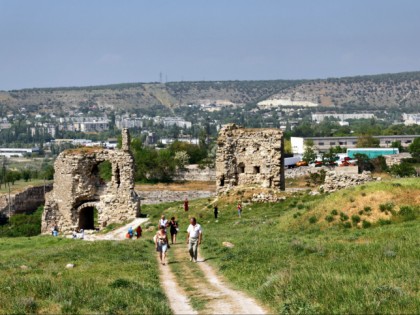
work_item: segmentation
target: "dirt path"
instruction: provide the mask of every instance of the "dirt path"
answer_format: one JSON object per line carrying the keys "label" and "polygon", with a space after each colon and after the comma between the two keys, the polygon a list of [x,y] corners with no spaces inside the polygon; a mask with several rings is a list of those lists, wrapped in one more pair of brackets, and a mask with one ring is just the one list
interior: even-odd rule
{"label": "dirt path", "polygon": [[134,229],[139,225],[147,221],[149,219],[145,218],[136,218],[135,220],[126,225],[112,231],[106,234],[86,234],[84,238],[84,240],[90,241],[103,240],[124,240],[129,227],[131,226]]}
{"label": "dirt path", "polygon": [[[233,289],[229,285],[201,256],[196,263],[190,262],[186,244],[182,243],[177,244],[171,246],[169,252],[168,263],[164,266],[159,263],[160,277],[161,283],[168,299],[171,308],[174,314],[266,314],[267,312],[253,299],[241,292]],[[145,218],[138,218],[132,222],[109,233],[101,235],[102,234],[85,235],[85,240],[89,241],[104,240],[124,240],[129,226],[135,227],[149,220]]]}
{"label": "dirt path", "polygon": [[[171,245],[169,260],[169,264],[160,268],[168,276],[169,276],[178,283],[178,287],[181,287],[182,292],[187,292],[190,303],[199,314],[267,314],[266,310],[259,306],[256,301],[243,293],[233,289],[229,285],[222,277],[218,275],[212,267],[200,256],[197,263],[190,262],[186,244],[182,244]],[[168,295],[171,305],[180,303],[176,294],[172,296]],[[190,312],[179,312],[173,308],[174,314],[185,314]]]}

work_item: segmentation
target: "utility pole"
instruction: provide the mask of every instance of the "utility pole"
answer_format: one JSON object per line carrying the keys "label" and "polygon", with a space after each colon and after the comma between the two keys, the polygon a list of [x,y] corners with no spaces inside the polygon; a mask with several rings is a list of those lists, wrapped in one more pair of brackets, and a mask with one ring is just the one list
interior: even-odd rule
{"label": "utility pole", "polygon": [[9,221],[11,217],[11,204],[10,189],[10,184],[8,181],[8,203],[9,217]]}

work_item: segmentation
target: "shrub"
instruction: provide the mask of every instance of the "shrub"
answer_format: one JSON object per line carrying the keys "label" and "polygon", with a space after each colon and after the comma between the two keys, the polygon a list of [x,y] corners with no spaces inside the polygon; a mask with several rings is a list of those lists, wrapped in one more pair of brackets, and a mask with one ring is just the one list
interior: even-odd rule
{"label": "shrub", "polygon": [[346,213],[341,212],[340,215],[340,220],[343,221],[347,221],[349,219],[348,215],[344,214]]}
{"label": "shrub", "polygon": [[331,212],[331,215],[336,216],[334,215],[338,215],[338,211],[335,209],[334,208]]}
{"label": "shrub", "polygon": [[368,213],[371,212],[372,208],[368,206],[364,207],[363,211],[364,209],[364,212]]}
{"label": "shrub", "polygon": [[387,225],[391,224],[391,221],[389,220],[383,219],[379,219],[378,222],[379,225]]}
{"label": "shrub", "polygon": [[359,215],[352,215],[351,218],[352,221],[355,225],[361,221],[361,219]]}
{"label": "shrub", "polygon": [[361,209],[358,213],[359,215],[363,215],[364,211],[362,210]]}
{"label": "shrub", "polygon": [[352,226],[350,222],[345,222],[341,224],[343,225],[342,226],[345,228],[351,228]]}
{"label": "shrub", "polygon": [[367,228],[371,227],[371,223],[369,221],[363,220],[362,222],[362,226],[363,228]]}
{"label": "shrub", "polygon": [[404,221],[415,220],[417,216],[416,210],[414,207],[410,206],[402,206],[401,205],[400,210],[398,213],[399,216],[403,217],[403,219]]}
{"label": "shrub", "polygon": [[392,202],[388,202],[384,204],[380,204],[379,207],[380,211],[383,212],[392,211],[394,207],[394,204]]}
{"label": "shrub", "polygon": [[311,216],[309,219],[309,223],[313,224],[317,222],[318,220],[315,216]]}
{"label": "shrub", "polygon": [[414,167],[411,165],[405,162],[400,163],[402,164],[397,164],[392,166],[390,169],[391,174],[395,175],[393,176],[404,177],[408,177],[416,175],[416,171]]}
{"label": "shrub", "polygon": [[327,215],[325,218],[325,219],[327,222],[331,222],[334,221],[334,216],[330,215]]}

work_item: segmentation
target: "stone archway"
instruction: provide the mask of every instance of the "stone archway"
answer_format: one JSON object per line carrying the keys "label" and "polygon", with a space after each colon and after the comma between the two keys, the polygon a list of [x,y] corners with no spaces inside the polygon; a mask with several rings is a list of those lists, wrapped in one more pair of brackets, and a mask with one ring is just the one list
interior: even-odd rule
{"label": "stone archway", "polygon": [[[54,165],[55,170],[53,191],[47,194],[42,221],[42,233],[48,233],[56,224],[64,234],[70,233],[77,227],[85,229],[102,228],[112,223],[118,223],[133,219],[140,213],[139,204],[139,198],[134,188],[134,159],[129,149],[130,139],[128,129],[123,129],[122,134],[122,148],[113,150],[104,149],[100,147],[80,148],[63,151],[57,158]],[[111,164],[112,173],[111,178],[108,182],[101,178],[99,166],[106,161]],[[94,216],[95,209],[98,210],[96,227]]]}
{"label": "stone archway", "polygon": [[79,229],[90,230],[96,229],[95,224],[95,210],[98,218],[98,202],[87,202],[78,207],[77,211],[78,217],[78,223],[77,225]]}

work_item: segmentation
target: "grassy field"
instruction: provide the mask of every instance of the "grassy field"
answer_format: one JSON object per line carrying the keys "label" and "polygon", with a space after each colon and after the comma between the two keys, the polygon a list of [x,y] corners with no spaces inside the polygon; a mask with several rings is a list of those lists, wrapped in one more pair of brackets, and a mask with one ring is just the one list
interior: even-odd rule
{"label": "grassy field", "polygon": [[[181,232],[178,239],[183,242],[188,222],[188,216],[196,216],[204,231],[204,239],[201,249],[208,262],[212,264],[239,289],[245,290],[278,313],[357,313],[418,314],[420,309],[419,278],[420,249],[419,244],[420,227],[419,214],[420,181],[416,179],[402,179],[370,184],[328,195],[312,196],[302,194],[277,204],[244,204],[242,218],[237,218],[236,203],[232,203],[232,194],[227,204],[222,197],[218,200],[219,216],[217,222],[213,217],[212,199],[190,201],[190,211],[186,214],[178,203],[162,205],[145,206],[143,210],[156,222],[162,212],[168,217],[175,215],[179,218]],[[335,209],[337,213],[330,223],[324,218]],[[235,248],[227,248],[221,245],[225,241],[233,243]],[[353,220],[353,213],[359,214],[360,220]],[[341,212],[347,213],[348,218],[339,216]],[[362,225],[363,219],[371,224]]]}
{"label": "grassy field", "polygon": [[[200,253],[236,287],[254,296],[276,313],[287,314],[291,313],[418,314],[420,309],[419,278],[420,246],[419,242],[420,228],[420,181],[416,179],[400,179],[372,183],[334,193],[311,196],[304,192],[289,197],[283,202],[268,204],[243,203],[242,218],[237,217],[236,202],[245,196],[240,191],[218,199],[219,217],[216,221],[213,216],[213,206],[216,200],[212,198],[191,200],[189,213],[183,210],[182,202],[143,206],[141,211],[151,219],[144,227],[144,237],[140,240],[116,242],[111,241],[89,242],[44,236],[25,238],[0,238],[0,314],[19,313],[55,313],[81,314],[98,313],[127,314],[135,313],[162,314],[171,312],[159,283],[155,252],[151,240],[156,230],[147,231],[148,226],[156,227],[161,214],[178,217],[180,228],[177,242],[184,242],[189,216],[196,216],[205,231]],[[195,309],[200,309],[207,303],[198,296],[192,295]],[[174,266],[174,271],[181,279],[185,271]],[[233,243],[234,248],[227,248],[221,244],[226,241]],[[66,269],[68,263],[76,264],[74,268]]]}
{"label": "grassy field", "polygon": [[[151,241],[145,239],[117,242],[109,241],[89,242],[45,236],[27,238],[0,238],[0,314],[26,314],[30,313],[65,314],[90,314],[94,313],[119,314],[171,314],[165,295],[160,287],[155,257]],[[74,268],[70,269],[65,268],[68,263],[75,264]]]}

